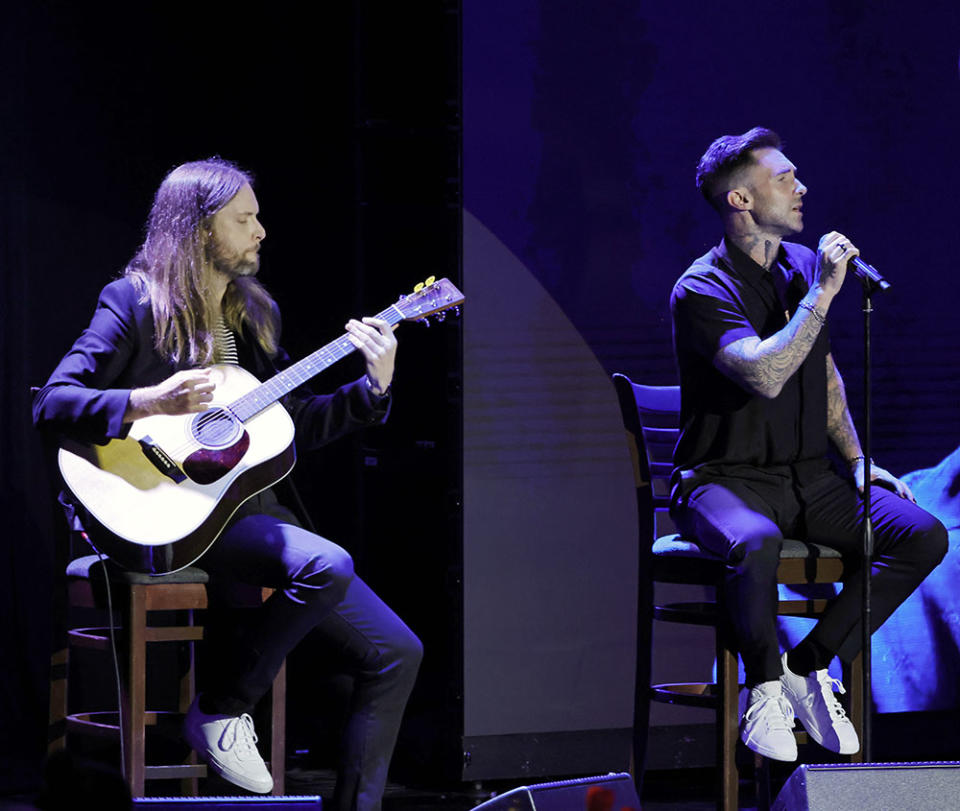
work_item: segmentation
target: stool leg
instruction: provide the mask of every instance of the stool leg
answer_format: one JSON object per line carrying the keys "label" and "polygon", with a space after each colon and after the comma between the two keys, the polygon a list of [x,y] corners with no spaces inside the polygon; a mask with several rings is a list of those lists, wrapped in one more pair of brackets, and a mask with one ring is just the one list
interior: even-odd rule
{"label": "stool leg", "polygon": [[717,725],[718,725],[718,763],[721,773],[721,792],[718,804],[723,811],[736,811],[738,804],[739,776],[735,757],[739,723],[738,713],[739,707],[738,697],[739,687],[737,655],[726,642],[724,635],[721,630],[718,634],[718,651],[717,662],[719,701]]}
{"label": "stool leg", "polygon": [[[185,716],[191,705],[196,695],[196,674],[195,670],[196,658],[196,643],[192,641],[185,642],[187,659],[186,667],[180,681],[178,709],[181,716]],[[181,794],[187,796],[199,796],[199,782],[197,777],[183,778],[180,783]],[[199,761],[196,752],[191,748],[184,763],[195,766]],[[187,626],[195,626],[195,612],[191,610],[187,612]]]}
{"label": "stool leg", "polygon": [[127,780],[134,797],[144,797],[145,769],[146,654],[146,601],[145,586],[133,585],[130,589],[130,600],[128,625],[129,654],[127,680],[127,694],[121,705],[123,716],[121,720],[124,730],[124,750],[123,755]]}
{"label": "stool leg", "polygon": [[769,811],[771,806],[772,790],[772,780],[771,775],[770,760],[754,752],[754,760],[755,778],[757,798],[757,807],[758,811]]}
{"label": "stool leg", "polygon": [[[851,664],[843,666],[843,679],[849,690],[849,712],[851,721],[856,731],[858,738],[862,741],[864,713],[863,678],[863,661],[862,654],[858,654]],[[850,762],[857,763],[864,761],[862,745],[858,752],[850,756]]]}
{"label": "stool leg", "polygon": [[53,652],[51,656],[50,667],[49,717],[48,722],[48,754],[64,749],[66,745],[66,719],[68,710],[67,703],[69,656],[69,648],[65,647]]}
{"label": "stool leg", "polygon": [[271,692],[271,772],[274,782],[273,795],[281,795],[285,794],[285,738],[286,734],[285,723],[286,691],[286,664],[284,661],[274,681]]}
{"label": "stool leg", "polygon": [[717,620],[715,640],[716,649],[718,698],[717,739],[717,763],[721,773],[721,789],[718,799],[718,807],[724,811],[736,811],[738,807],[739,777],[736,760],[736,750],[739,726],[739,663],[728,620],[728,610],[724,585],[721,581],[715,585]]}

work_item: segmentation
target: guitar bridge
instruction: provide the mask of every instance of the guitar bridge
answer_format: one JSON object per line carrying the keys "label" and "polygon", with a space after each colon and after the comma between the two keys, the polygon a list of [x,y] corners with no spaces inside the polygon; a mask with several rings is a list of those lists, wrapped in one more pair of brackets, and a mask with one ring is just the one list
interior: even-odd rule
{"label": "guitar bridge", "polygon": [[156,443],[148,434],[138,440],[141,450],[149,461],[164,475],[177,483],[184,481],[187,477],[179,467]]}

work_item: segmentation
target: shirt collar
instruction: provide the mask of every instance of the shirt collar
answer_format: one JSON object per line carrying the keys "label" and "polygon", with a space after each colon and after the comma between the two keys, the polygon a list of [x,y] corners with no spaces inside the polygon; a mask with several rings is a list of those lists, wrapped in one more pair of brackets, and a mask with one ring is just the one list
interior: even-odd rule
{"label": "shirt collar", "polygon": [[[726,265],[748,281],[757,282],[770,276],[767,270],[760,265],[744,252],[725,235],[722,241],[715,249],[718,257],[724,261]],[[782,241],[771,269],[775,268],[778,264],[782,267],[785,276],[789,277],[790,272],[793,268]]]}
{"label": "shirt collar", "polygon": [[805,294],[807,287],[803,280],[803,275],[791,260],[788,248],[789,244],[781,241],[778,253],[769,272],[751,258],[739,248],[725,235],[722,241],[714,250],[728,272],[732,272],[758,291],[772,289],[779,300],[787,310],[793,310],[801,297]]}

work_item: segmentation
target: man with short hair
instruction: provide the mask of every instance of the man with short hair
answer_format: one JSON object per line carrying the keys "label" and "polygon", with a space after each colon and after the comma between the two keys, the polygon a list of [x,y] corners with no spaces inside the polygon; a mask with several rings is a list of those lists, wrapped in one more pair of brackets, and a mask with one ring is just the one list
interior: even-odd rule
{"label": "man with short hair", "polygon": [[[724,240],[692,264],[677,282],[670,297],[682,394],[681,432],[675,452],[671,511],[682,533],[727,561],[726,597],[750,692],[739,731],[746,746],[765,756],[790,762],[798,756],[792,725],[796,716],[814,740],[834,752],[851,755],[860,749],[856,733],[837,700],[827,668],[834,655],[851,662],[861,647],[861,575],[855,571],[862,547],[864,456],[847,404],[843,383],[830,351],[826,314],[844,281],[848,261],[859,252],[848,238],[834,231],[822,237],[816,252],[783,239],[801,232],[806,190],[773,131],[757,127],[739,136],[721,136],[710,145],[697,167],[697,187],[723,220]],[[883,469],[871,464],[872,479],[882,486],[872,489],[871,510],[875,549],[872,571],[872,630],[878,628],[941,560],[947,549],[947,534],[942,524],[916,505],[907,485]],[[776,633],[777,570],[783,537],[799,536],[840,550],[847,564],[845,586],[805,639],[781,656]],[[831,447],[846,468],[837,473],[827,456]]]}
{"label": "man with short hair", "polygon": [[[34,399],[34,424],[77,440],[101,443],[126,436],[133,421],[157,414],[184,415],[207,409],[216,386],[207,367],[214,363],[236,363],[264,381],[290,362],[278,344],[280,323],[276,304],[256,278],[264,233],[250,176],[225,160],[212,159],[180,165],[168,174],[158,190],[150,213],[145,241],[121,278],[103,288],[93,319]],[[288,479],[242,503],[219,538],[198,562],[211,576],[210,597],[228,593],[234,583],[274,587],[273,596],[243,619],[230,610],[210,611],[207,643],[216,650],[217,676],[189,710],[183,736],[222,777],[253,792],[268,793],[274,784],[257,749],[250,711],[272,683],[287,654],[311,630],[325,643],[324,657],[341,663],[355,680],[344,736],[333,807],[340,809],[378,809],[401,718],[422,657],[422,643],[356,575],[348,552],[311,531]],[[348,321],[346,332],[365,360],[366,376],[326,396],[299,389],[282,399],[294,422],[298,449],[315,448],[356,429],[381,423],[387,418],[397,342],[390,326],[379,318]]]}

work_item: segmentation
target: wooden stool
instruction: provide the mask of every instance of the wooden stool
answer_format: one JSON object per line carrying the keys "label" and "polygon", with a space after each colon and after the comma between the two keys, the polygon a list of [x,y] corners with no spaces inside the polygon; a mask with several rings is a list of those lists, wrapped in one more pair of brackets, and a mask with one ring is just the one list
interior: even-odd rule
{"label": "wooden stool", "polygon": [[[170,575],[154,576],[127,571],[107,562],[115,611],[125,613],[126,621],[121,623],[121,638],[126,644],[126,674],[121,678],[120,717],[122,724],[122,755],[125,774],[133,796],[143,797],[145,780],[180,779],[182,793],[197,795],[197,779],[207,775],[207,768],[192,751],[184,763],[165,765],[147,765],[145,759],[146,727],[155,726],[164,716],[184,716],[195,697],[195,643],[203,638],[203,626],[194,624],[194,611],[207,608],[207,572],[190,566]],[[67,635],[67,647],[54,652],[51,663],[51,703],[48,752],[66,747],[66,733],[93,734],[121,740],[117,712],[68,712],[67,700],[69,649],[74,647],[110,651],[109,628],[70,628]],[[154,642],[187,642],[188,662],[180,681],[178,707],[174,713],[146,710],[147,644]],[[68,607],[107,609],[107,596],[103,568],[96,554],[74,559],[67,568]],[[273,794],[284,794],[286,666],[281,667],[271,690],[270,768],[274,782]],[[151,612],[186,612],[186,621],[176,624],[150,625]],[[263,588],[261,599],[265,599],[273,590]]]}

